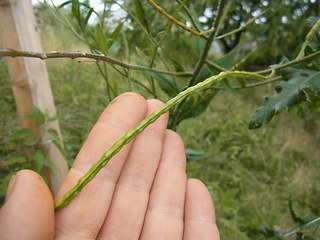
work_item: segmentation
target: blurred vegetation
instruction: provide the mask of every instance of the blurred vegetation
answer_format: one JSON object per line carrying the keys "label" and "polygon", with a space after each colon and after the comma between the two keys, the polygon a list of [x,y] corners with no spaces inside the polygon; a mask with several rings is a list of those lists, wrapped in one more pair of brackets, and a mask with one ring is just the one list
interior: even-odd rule
{"label": "blurred vegetation", "polygon": [[[183,121],[186,117],[178,120],[175,128],[184,140],[186,148],[196,150],[200,157],[196,160],[188,162],[187,172],[189,177],[199,178],[207,184],[214,200],[218,224],[221,234],[221,239],[278,239],[273,231],[283,234],[299,226],[292,214],[292,210],[302,218],[320,216],[320,206],[319,143],[320,137],[314,134],[319,127],[319,101],[316,95],[311,104],[297,105],[288,112],[280,115],[268,125],[256,130],[248,130],[247,126],[251,115],[266,95],[273,95],[273,84],[254,89],[236,90],[227,83],[221,91],[206,92],[209,100],[200,103],[201,107],[190,113],[193,118]],[[131,1],[120,5],[126,6],[128,14],[118,18],[111,8],[119,5],[114,1],[105,1],[105,12],[98,13],[105,16],[100,23],[84,25],[85,17],[89,15],[90,8],[81,8],[85,13],[80,23],[72,14],[71,3],[64,5],[59,12],[42,4],[37,5],[38,20],[45,51],[80,51],[102,53],[129,63],[180,72],[190,71],[194,69],[204,47],[204,40],[194,36],[171,23],[144,1]],[[164,101],[168,99],[171,93],[158,83],[162,81],[175,82],[180,92],[187,84],[188,78],[168,76],[131,71],[101,63],[85,60],[80,63],[75,60],[50,60],[46,62],[48,67],[62,132],[65,151],[69,164],[73,162],[87,135],[99,115],[111,99],[123,92],[130,90],[138,92],[147,98],[158,98]],[[279,2],[271,1],[250,1],[229,1],[219,35],[229,32],[239,27],[268,7],[269,11],[244,30],[221,40],[215,41],[207,59],[224,67],[251,70],[259,70],[280,62],[283,58],[294,59],[297,55],[306,35],[310,29],[307,19],[312,16],[318,16],[320,11],[318,1],[281,1],[281,8]],[[19,130],[14,102],[3,60],[0,60],[0,110],[1,148],[0,175],[3,180],[22,168],[29,167],[25,163],[17,162],[8,167],[7,161],[21,156],[24,144],[21,140],[13,140],[9,145],[7,139]],[[213,22],[218,1],[190,1],[185,1],[200,29],[208,30]],[[294,239],[320,239],[320,231],[316,225],[301,232],[300,236],[296,234]],[[156,1],[160,6],[173,15],[182,20],[185,14],[176,13],[177,5],[167,1]],[[216,72],[209,68],[203,68],[196,81],[201,81]],[[0,189],[3,203],[6,183],[2,180]],[[53,14],[65,20],[63,26]],[[292,205],[288,204],[291,195]],[[91,1],[82,1],[87,5]],[[192,105],[196,100],[187,103]],[[198,95],[194,99],[203,97]]]}

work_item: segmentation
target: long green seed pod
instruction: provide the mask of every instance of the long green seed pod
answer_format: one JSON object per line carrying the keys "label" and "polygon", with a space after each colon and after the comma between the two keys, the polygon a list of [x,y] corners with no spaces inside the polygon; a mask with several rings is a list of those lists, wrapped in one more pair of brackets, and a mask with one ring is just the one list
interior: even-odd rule
{"label": "long green seed pod", "polygon": [[194,94],[194,93],[202,91],[209,88],[212,85],[222,80],[227,77],[243,77],[252,78],[260,80],[265,80],[265,77],[258,74],[248,72],[238,71],[225,71],[227,72],[222,72],[218,75],[213,76],[198,84],[194,86],[190,87],[165,103],[162,107],[155,111],[145,119],[140,122],[137,126],[130,130],[120,139],[103,154],[99,161],[92,166],[84,176],[79,179],[77,184],[71,189],[59,200],[55,204],[55,210],[59,210],[68,204],[73,198],[77,196],[80,192],[97,174],[108,162],[115,154],[119,152],[121,148],[130,142],[134,137],[140,133],[149,125],[155,122],[161,115],[165,113],[188,97]]}

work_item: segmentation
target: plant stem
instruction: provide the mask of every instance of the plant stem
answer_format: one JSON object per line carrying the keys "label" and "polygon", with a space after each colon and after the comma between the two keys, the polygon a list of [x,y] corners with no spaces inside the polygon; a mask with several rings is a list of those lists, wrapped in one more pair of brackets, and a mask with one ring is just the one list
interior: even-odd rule
{"label": "plant stem", "polygon": [[297,57],[296,58],[297,60],[303,58],[304,56],[304,52],[305,48],[309,45],[312,40],[313,36],[316,32],[316,31],[320,26],[320,18],[313,26],[308,33],[304,42],[299,52]]}
{"label": "plant stem", "polygon": [[152,0],[147,0],[149,3],[151,5],[159,12],[169,19],[171,21],[175,23],[182,28],[190,32],[195,35],[199,36],[201,34],[198,31],[194,30],[187,26],[183,23],[176,19],[172,16],[169,14],[163,9]]}
{"label": "plant stem", "polygon": [[118,65],[125,68],[133,70],[146,71],[152,72],[169,75],[173,75],[177,76],[184,77],[192,76],[192,73],[188,72],[173,72],[155,69],[142,66],[128,64],[120,61],[116,59],[103,55],[81,52],[61,52],[55,51],[46,53],[42,52],[37,52],[25,51],[13,49],[0,49],[0,57],[6,56],[15,57],[29,57],[38,58],[43,60],[53,58],[72,58],[70,59],[79,58],[87,58],[97,60],[95,61],[107,62],[111,64]]}
{"label": "plant stem", "polygon": [[195,29],[199,32],[201,31],[200,28],[196,22],[188,8],[185,6],[185,2],[187,1],[182,2],[181,0],[176,0],[177,3],[181,6],[182,6],[184,11],[185,11],[189,18],[191,22]]}
{"label": "plant stem", "polygon": [[303,62],[307,61],[320,55],[320,51],[318,51],[314,53],[304,57],[297,59],[291,61],[281,65],[278,65],[274,67],[264,70],[255,72],[255,73],[260,74],[267,74],[273,72],[271,71],[275,71],[283,69],[297,64]]}
{"label": "plant stem", "polygon": [[[219,36],[215,37],[214,40],[217,40],[227,37],[236,33],[243,30],[251,24],[257,19],[259,18],[266,13],[269,9],[267,9],[263,11],[255,17],[251,19],[245,24],[242,26],[234,30]],[[212,31],[212,29],[211,29],[209,30],[208,30],[204,32],[200,33],[201,35]]]}
{"label": "plant stem", "polygon": [[220,71],[218,72],[226,71],[228,70],[220,66],[219,65],[212,62],[208,60],[206,60],[205,63],[210,67],[214,69]]}
{"label": "plant stem", "polygon": [[219,1],[218,12],[214,21],[213,25],[213,29],[214,29],[209,36],[206,42],[205,48],[204,49],[195,69],[192,77],[189,82],[188,87],[193,86],[197,77],[200,72],[202,68],[205,63],[207,57],[213,41],[218,31],[218,26],[219,28],[221,18],[223,14],[223,10],[225,5],[227,1],[225,0],[221,0]]}
{"label": "plant stem", "polygon": [[[220,0],[219,2],[217,14],[213,23],[213,27],[214,31],[211,32],[210,36],[206,39],[206,44],[202,52],[202,54],[196,66],[192,76],[186,88],[188,88],[194,85],[198,75],[200,72],[203,66],[206,62],[207,57],[212,44],[213,40],[216,35],[217,34],[221,19],[223,15],[223,11],[225,6],[227,2],[226,0]],[[181,110],[181,105],[183,105],[182,101],[181,104],[176,107],[173,111],[175,113],[169,122],[169,127],[173,129],[174,129],[177,122],[178,121]]]}
{"label": "plant stem", "polygon": [[238,71],[234,71],[230,72],[222,72],[218,75],[213,76],[198,84],[187,89],[168,101],[162,107],[155,111],[145,119],[141,121],[138,125],[129,131],[103,154],[99,161],[93,165],[90,169],[84,176],[80,178],[77,184],[70,190],[59,200],[55,204],[55,210],[61,209],[69,203],[75,196],[79,194],[82,189],[89,183],[108,162],[115,154],[119,152],[121,148],[127,144],[137,135],[143,131],[146,127],[154,122],[163,114],[169,111],[173,107],[182,102],[183,100],[197,92],[202,91],[208,88],[213,84],[218,82],[227,77],[235,76],[239,76],[253,78],[261,80],[265,80],[265,77],[254,73]]}

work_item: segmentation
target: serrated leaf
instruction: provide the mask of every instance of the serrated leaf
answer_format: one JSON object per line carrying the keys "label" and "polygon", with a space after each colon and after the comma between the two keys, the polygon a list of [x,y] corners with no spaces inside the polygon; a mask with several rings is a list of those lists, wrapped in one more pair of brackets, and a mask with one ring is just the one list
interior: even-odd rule
{"label": "serrated leaf", "polygon": [[15,140],[20,139],[29,138],[27,137],[32,137],[34,136],[33,132],[29,129],[25,128],[18,130],[9,136],[8,135],[7,141]]}
{"label": "serrated leaf", "polygon": [[186,150],[185,148],[186,158],[187,162],[189,162],[203,159],[208,157],[211,155],[201,152],[200,152],[196,150],[187,148]]}
{"label": "serrated leaf", "polygon": [[151,73],[151,76],[156,80],[160,87],[169,97],[173,97],[179,93],[179,90],[177,85],[175,81],[169,76],[164,75],[155,73]]}
{"label": "serrated leaf", "polygon": [[286,76],[289,80],[285,81],[281,81],[278,85],[275,86],[276,93],[270,97],[266,97],[264,102],[256,111],[251,119],[249,123],[249,129],[253,129],[258,128],[270,121],[273,117],[275,113],[281,110],[287,110],[291,107],[304,101],[308,100],[308,96],[305,91],[306,90],[310,89],[320,96],[320,71],[316,71],[307,69],[296,69],[292,68],[285,71],[290,71],[288,76]]}

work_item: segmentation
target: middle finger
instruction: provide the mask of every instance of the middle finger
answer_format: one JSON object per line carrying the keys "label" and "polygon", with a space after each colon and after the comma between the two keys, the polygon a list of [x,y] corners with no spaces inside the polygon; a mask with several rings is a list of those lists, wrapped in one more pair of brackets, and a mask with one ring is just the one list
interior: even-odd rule
{"label": "middle finger", "polygon": [[[106,219],[97,238],[99,239],[114,239],[133,240],[139,238],[143,223],[149,199],[149,194],[159,162],[161,156],[163,140],[168,120],[168,113],[162,116],[154,123],[149,126],[139,135],[135,139],[126,162],[123,168],[117,184],[110,208]],[[157,100],[148,100],[148,115],[164,104]]]}

